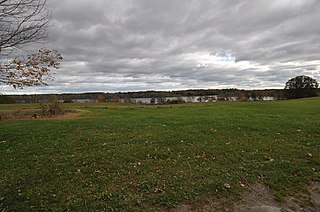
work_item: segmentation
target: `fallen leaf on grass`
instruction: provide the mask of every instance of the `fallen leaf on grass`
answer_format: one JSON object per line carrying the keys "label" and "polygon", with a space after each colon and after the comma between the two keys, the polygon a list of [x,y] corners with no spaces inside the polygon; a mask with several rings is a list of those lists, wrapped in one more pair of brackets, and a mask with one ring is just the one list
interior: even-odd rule
{"label": "fallen leaf on grass", "polygon": [[240,181],[239,180],[239,184],[241,187],[245,187],[245,184]]}
{"label": "fallen leaf on grass", "polygon": [[162,193],[163,191],[163,189],[159,188],[155,188],[154,191],[154,193]]}
{"label": "fallen leaf on grass", "polygon": [[230,184],[226,183],[225,182],[224,186],[226,189],[230,189],[231,188]]}
{"label": "fallen leaf on grass", "polygon": [[101,173],[103,171],[100,169],[98,169],[93,172],[95,173]]}

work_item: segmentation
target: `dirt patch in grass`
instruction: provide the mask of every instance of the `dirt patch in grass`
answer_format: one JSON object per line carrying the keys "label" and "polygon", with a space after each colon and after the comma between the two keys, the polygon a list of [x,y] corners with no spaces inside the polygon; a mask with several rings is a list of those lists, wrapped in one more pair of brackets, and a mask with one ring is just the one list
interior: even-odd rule
{"label": "dirt patch in grass", "polygon": [[320,212],[320,183],[318,180],[317,182],[313,182],[310,187],[310,191],[311,197],[314,202],[315,206],[318,207],[318,208]]}
{"label": "dirt patch in grass", "polygon": [[78,111],[74,110],[64,110],[62,114],[49,116],[47,115],[43,115],[41,110],[14,110],[16,111],[12,111],[0,112],[0,121],[3,120],[20,120],[39,119],[71,119],[76,117],[79,115]]}
{"label": "dirt patch in grass", "polygon": [[181,204],[178,208],[171,210],[174,212],[180,212],[203,211],[224,211],[247,212],[291,212],[298,211],[311,212],[315,212],[320,211],[320,182],[313,182],[309,188],[309,194],[302,195],[302,198],[298,198],[289,196],[284,203],[277,202],[268,187],[263,184],[259,183],[254,184],[249,186],[249,192],[244,194],[242,200],[237,203],[235,203],[232,206],[226,202],[222,199],[217,199],[213,200],[206,204],[199,207],[193,207],[187,204]]}
{"label": "dirt patch in grass", "polygon": [[249,185],[250,189],[250,191],[244,195],[244,198],[234,207],[234,211],[244,212],[247,211],[291,211],[291,209],[287,206],[285,204],[281,204],[275,201],[274,197],[268,187],[262,184],[258,183],[257,184]]}
{"label": "dirt patch in grass", "polygon": [[262,184],[255,184],[250,186],[251,190],[248,194],[244,195],[244,197],[239,204],[235,205],[234,211],[244,212],[255,211],[298,211],[313,212],[320,211],[319,196],[320,182],[313,182],[309,188],[309,194],[303,194],[299,198],[291,196],[287,197],[284,203],[276,202],[274,197],[268,187]]}

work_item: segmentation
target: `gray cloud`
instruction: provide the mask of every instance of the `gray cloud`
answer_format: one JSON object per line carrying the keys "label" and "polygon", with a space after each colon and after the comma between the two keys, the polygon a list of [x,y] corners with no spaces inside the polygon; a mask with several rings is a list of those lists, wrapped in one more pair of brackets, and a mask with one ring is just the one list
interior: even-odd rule
{"label": "gray cloud", "polygon": [[[214,0],[116,0],[94,0],[90,1],[80,0],[48,0],[48,6],[52,11],[53,20],[46,46],[59,50],[64,55],[64,59],[61,70],[57,72],[55,80],[47,87],[28,88],[20,92],[61,92],[151,90],[169,90],[193,88],[282,88],[287,80],[297,75],[307,74],[320,80],[320,36],[320,0],[281,0],[277,1],[263,0],[226,0],[222,1]],[[2,86],[5,92],[14,92],[11,88]]]}

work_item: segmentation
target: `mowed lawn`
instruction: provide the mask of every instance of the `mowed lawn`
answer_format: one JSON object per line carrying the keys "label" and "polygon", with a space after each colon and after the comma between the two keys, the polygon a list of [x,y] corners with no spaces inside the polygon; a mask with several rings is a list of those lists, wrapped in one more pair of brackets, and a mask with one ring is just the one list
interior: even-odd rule
{"label": "mowed lawn", "polygon": [[[103,104],[62,104],[67,108],[79,109],[79,115],[71,118],[42,120],[0,120],[0,209],[9,209],[9,211],[46,210],[98,211],[121,210],[164,210],[176,207],[182,204],[189,204],[196,207],[216,199],[223,200],[226,205],[238,201],[244,193],[248,191],[248,184],[262,183],[270,187],[277,201],[285,201],[286,196],[300,196],[307,193],[307,187],[313,181],[319,180],[320,162],[320,98],[270,102],[226,102],[152,106],[145,106],[107,103]],[[0,105],[0,111],[39,107],[36,105]],[[225,188],[225,183],[229,184],[231,188]]]}

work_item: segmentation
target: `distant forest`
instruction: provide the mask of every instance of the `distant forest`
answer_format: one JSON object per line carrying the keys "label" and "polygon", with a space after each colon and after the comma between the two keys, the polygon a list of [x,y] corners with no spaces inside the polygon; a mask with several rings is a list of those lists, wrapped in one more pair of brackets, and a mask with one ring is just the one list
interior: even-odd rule
{"label": "distant forest", "polygon": [[22,95],[0,95],[0,104],[29,103],[37,103],[45,101],[49,99],[55,98],[61,102],[71,102],[75,99],[92,99],[97,100],[102,99],[107,102],[111,101],[115,102],[121,99],[142,98],[153,98],[176,97],[181,97],[204,96],[218,96],[218,100],[226,100],[231,97],[239,101],[247,101],[248,99],[253,100],[259,101],[263,100],[263,97],[272,97],[276,100],[280,100],[284,99],[283,89],[276,89],[254,90],[225,89],[199,89],[195,90],[189,90],[167,91],[148,91],[128,92],[106,93],[102,92],[82,93],[53,94],[44,94]]}

